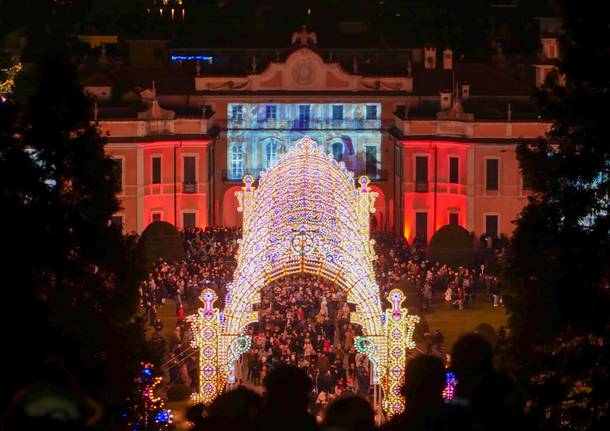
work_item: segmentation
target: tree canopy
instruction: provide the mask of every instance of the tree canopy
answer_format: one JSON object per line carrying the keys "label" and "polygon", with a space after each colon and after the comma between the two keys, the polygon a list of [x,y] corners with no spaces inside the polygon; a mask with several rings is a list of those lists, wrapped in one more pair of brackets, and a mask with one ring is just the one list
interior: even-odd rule
{"label": "tree canopy", "polygon": [[[610,23],[606,15],[582,2],[563,1],[561,7],[565,35],[561,39],[562,56],[558,64],[558,72],[549,76],[544,87],[537,96],[545,115],[553,120],[553,125],[546,138],[534,143],[521,143],[517,150],[521,168],[533,185],[534,193],[520,215],[511,243],[505,257],[502,279],[509,322],[506,356],[529,391],[530,401],[529,415],[538,427],[569,429],[608,429],[608,394],[610,354],[608,277],[610,272],[610,220],[609,216],[610,156],[610,128],[605,107],[610,105]],[[565,85],[561,85],[560,74],[565,78]]]}
{"label": "tree canopy", "polygon": [[467,230],[458,225],[449,224],[442,227],[435,233],[431,239],[429,247],[429,258],[431,262],[438,262],[455,268],[460,266],[467,267],[472,267],[474,264],[474,251],[472,238]]}
{"label": "tree canopy", "polygon": [[3,409],[16,399],[8,399],[36,382],[46,382],[100,407],[105,421],[118,420],[123,401],[130,392],[142,358],[148,355],[142,320],[137,317],[138,297],[137,284],[129,267],[127,242],[119,230],[110,225],[110,217],[119,210],[116,163],[104,153],[105,140],[91,121],[91,100],[85,95],[74,70],[59,54],[49,52],[41,62],[28,66],[32,93],[22,105],[12,100],[0,104],[0,177],[3,185],[0,200],[5,222],[6,257],[2,262],[2,274],[13,283],[5,289],[5,303],[22,313],[16,323],[28,322],[26,331],[13,327],[6,331],[11,361],[10,372],[4,382]]}
{"label": "tree canopy", "polygon": [[144,276],[150,272],[156,260],[161,259],[170,262],[185,258],[185,252],[179,231],[170,223],[162,221],[158,221],[150,224],[143,232],[137,246],[137,264],[140,275]]}

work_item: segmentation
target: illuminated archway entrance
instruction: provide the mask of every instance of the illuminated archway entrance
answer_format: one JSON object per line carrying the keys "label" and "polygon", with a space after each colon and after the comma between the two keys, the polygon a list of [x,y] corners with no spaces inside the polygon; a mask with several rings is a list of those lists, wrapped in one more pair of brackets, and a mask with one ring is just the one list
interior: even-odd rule
{"label": "illuminated archway entrance", "polygon": [[399,390],[404,378],[404,365],[407,349],[414,347],[412,336],[417,317],[408,314],[401,306],[405,296],[398,290],[393,290],[387,297],[391,307],[384,312],[373,268],[375,253],[369,235],[370,212],[374,212],[375,193],[370,190],[368,177],[360,177],[357,185],[351,172],[319,148],[307,135],[262,174],[257,189],[251,176],[245,176],[243,189],[236,194],[243,217],[243,237],[240,243],[237,266],[233,282],[228,284],[224,310],[212,307],[217,295],[211,290],[205,289],[200,297],[205,307],[189,318],[195,335],[194,345],[200,349],[200,390],[194,397],[207,404],[223,390],[226,383],[234,380],[234,361],[250,348],[251,340],[244,334],[247,326],[259,319],[252,306],[260,300],[260,290],[266,284],[282,276],[303,272],[326,278],[345,290],[348,302],[355,305],[355,312],[350,313],[350,322],[361,325],[364,335],[355,339],[355,348],[366,354],[373,365],[373,382],[380,384],[383,390],[383,407],[390,416],[405,408]]}

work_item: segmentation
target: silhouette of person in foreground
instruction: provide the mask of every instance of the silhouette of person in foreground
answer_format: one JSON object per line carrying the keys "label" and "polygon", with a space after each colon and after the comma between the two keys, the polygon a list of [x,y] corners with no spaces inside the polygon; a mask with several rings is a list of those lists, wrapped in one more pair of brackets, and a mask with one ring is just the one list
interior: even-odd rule
{"label": "silhouette of person in foreground", "polygon": [[284,431],[288,430],[303,431],[309,431],[318,430],[315,420],[307,411],[309,395],[312,388],[311,380],[304,371],[294,366],[280,365],[271,370],[264,382],[266,391],[265,398],[265,406],[260,428],[265,431]]}
{"label": "silhouette of person in foreground", "polygon": [[393,418],[383,429],[384,431],[413,430],[437,431],[450,429],[447,422],[447,416],[448,410],[443,401],[442,393],[445,383],[445,369],[443,363],[438,357],[430,355],[420,355],[410,360],[405,371],[405,384],[401,390],[406,399],[406,405],[405,412]]}
{"label": "silhouette of person in foreground", "polygon": [[322,426],[324,431],[370,431],[374,429],[375,425],[374,411],[368,401],[350,392],[346,392],[333,400],[327,408]]}
{"label": "silhouette of person in foreground", "polygon": [[524,407],[523,396],[514,382],[494,369],[492,347],[486,338],[478,334],[468,334],[461,337],[455,344],[452,350],[452,368],[458,381],[455,397],[452,402],[452,410],[451,419],[452,425],[468,425],[468,429],[485,430],[507,430],[524,429]]}
{"label": "silhouette of person in foreground", "polygon": [[261,396],[250,390],[244,387],[239,387],[234,390],[222,394],[215,399],[205,410],[205,416],[202,415],[201,405],[193,406],[187,414],[187,418],[194,423],[194,430],[219,431],[229,431],[256,430],[260,429],[259,425],[262,408],[262,400]]}

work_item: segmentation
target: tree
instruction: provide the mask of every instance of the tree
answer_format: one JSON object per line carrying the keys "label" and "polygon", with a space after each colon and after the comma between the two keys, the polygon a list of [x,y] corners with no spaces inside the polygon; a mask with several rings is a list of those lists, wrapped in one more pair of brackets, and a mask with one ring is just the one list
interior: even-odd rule
{"label": "tree", "polygon": [[[610,106],[610,29],[607,17],[582,2],[565,1],[560,4],[565,34],[561,41],[562,57],[558,64],[558,73],[552,74],[538,95],[544,115],[554,122],[546,138],[535,143],[523,143],[518,146],[517,153],[523,172],[534,185],[534,193],[519,217],[502,272],[509,333],[506,340],[505,356],[529,391],[530,403],[529,415],[538,427],[570,429],[608,429],[608,395],[610,354],[608,277],[610,273],[610,221],[609,216],[610,146],[608,142],[610,127],[604,107]],[[565,78],[565,86],[560,85],[559,73]]]}
{"label": "tree", "polygon": [[129,400],[129,405],[127,415],[127,422],[131,431],[160,431],[168,428],[172,421],[172,415],[170,409],[165,409],[163,400],[155,395],[155,388],[161,381],[162,377],[155,377],[153,364],[143,364],[139,375],[135,380],[137,387],[135,393]]}
{"label": "tree", "polygon": [[42,63],[31,67],[34,94],[23,107],[11,101],[2,107],[1,123],[0,176],[3,185],[0,197],[5,219],[5,233],[8,255],[3,261],[2,275],[14,283],[5,291],[7,303],[22,314],[16,322],[28,321],[28,331],[10,328],[6,335],[6,344],[12,350],[10,371],[4,381],[3,408],[10,403],[9,397],[35,381],[53,379],[50,373],[37,374],[36,370],[45,369],[49,363],[56,363],[72,377],[59,382],[66,390],[86,393],[104,407],[104,421],[118,420],[124,401],[130,393],[142,359],[148,355],[142,319],[137,317],[138,295],[136,282],[129,267],[126,243],[119,230],[110,225],[110,217],[120,208],[115,195],[118,190],[115,162],[104,153],[105,140],[91,121],[91,102],[78,83],[75,70],[57,54],[48,54]]}
{"label": "tree", "polygon": [[156,261],[159,259],[169,262],[185,258],[185,252],[179,231],[171,224],[167,222],[159,221],[150,224],[143,232],[138,242],[136,251],[138,272],[142,278],[149,274],[153,268]]}
{"label": "tree", "polygon": [[429,249],[429,258],[432,263],[438,262],[456,268],[460,266],[465,267],[472,267],[474,264],[474,256],[473,241],[468,231],[459,225],[448,224],[442,227],[435,233],[431,239]]}

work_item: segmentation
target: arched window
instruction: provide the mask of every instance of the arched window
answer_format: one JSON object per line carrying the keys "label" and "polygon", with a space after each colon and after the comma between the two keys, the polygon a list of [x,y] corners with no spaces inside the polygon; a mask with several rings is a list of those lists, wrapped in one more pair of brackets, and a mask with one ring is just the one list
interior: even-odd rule
{"label": "arched window", "polygon": [[274,162],[278,159],[279,144],[277,140],[273,139],[269,139],[265,144],[264,149],[265,147],[265,167],[267,168]]}
{"label": "arched window", "polygon": [[343,161],[344,149],[344,144],[341,142],[334,142],[331,146],[331,151],[334,158],[337,162]]}
{"label": "arched window", "polygon": [[230,168],[229,177],[232,179],[239,179],[243,178],[244,174],[244,153],[241,144],[233,144],[230,148]]}

